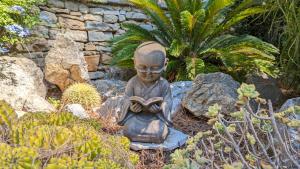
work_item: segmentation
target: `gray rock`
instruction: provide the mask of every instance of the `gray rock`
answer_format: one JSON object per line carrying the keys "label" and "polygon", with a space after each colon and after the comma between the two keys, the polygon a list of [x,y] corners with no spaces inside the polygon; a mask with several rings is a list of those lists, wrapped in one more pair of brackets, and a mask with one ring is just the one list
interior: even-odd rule
{"label": "gray rock", "polygon": [[266,75],[250,75],[252,76],[248,76],[246,82],[250,84],[254,84],[256,88],[256,90],[260,93],[260,97],[271,100],[273,104],[278,104],[278,102],[282,99],[283,95],[278,85],[277,81],[273,78]]}
{"label": "gray rock", "polygon": [[89,118],[89,115],[88,114],[82,106],[83,105],[77,104],[70,104],[66,105],[64,109],[65,109],[65,111],[69,112],[78,117],[81,119]]}
{"label": "gray rock", "polygon": [[92,81],[92,84],[96,87],[97,91],[101,94],[103,100],[106,100],[108,98],[120,95],[123,95],[125,91],[126,82],[118,80],[95,80],[97,81]]}
{"label": "gray rock", "polygon": [[69,14],[70,12],[70,10],[69,9],[65,9],[57,8],[52,7],[51,10],[53,10],[55,13],[60,14]]}
{"label": "gray rock", "polygon": [[49,38],[49,29],[45,26],[36,26],[35,28],[34,26],[33,34],[38,36],[39,37],[45,38]]}
{"label": "gray rock", "polygon": [[105,46],[96,46],[96,50],[98,51],[105,52],[111,52],[111,47]]}
{"label": "gray rock", "polygon": [[114,15],[104,15],[104,22],[109,23],[117,23],[118,21],[118,16]]}
{"label": "gray rock", "polygon": [[136,151],[148,149],[152,149],[154,150],[158,149],[162,149],[165,151],[171,151],[183,145],[184,145],[188,138],[188,135],[185,134],[180,131],[176,130],[172,128],[169,128],[169,134],[166,139],[162,144],[147,143],[135,142],[131,142],[130,147],[131,149]]}
{"label": "gray rock", "polygon": [[117,16],[120,18],[118,18],[119,22],[127,21],[126,20],[126,19],[125,15],[121,15]]}
{"label": "gray rock", "polygon": [[90,72],[88,73],[91,80],[102,79],[106,76],[105,75],[103,72],[96,71],[98,72]]}
{"label": "gray rock", "polygon": [[83,17],[85,21],[95,21],[102,22],[102,16],[99,15],[85,14]]}
{"label": "gray rock", "polygon": [[174,115],[181,107],[181,104],[182,100],[187,92],[188,91],[192,89],[192,81],[178,81],[180,82],[175,82],[170,84],[171,91],[172,95],[172,113],[170,114]]}
{"label": "gray rock", "polygon": [[138,25],[145,29],[149,31],[153,30],[153,29],[152,25],[146,24],[142,24]]}
{"label": "gray rock", "polygon": [[41,11],[40,14],[39,18],[47,25],[49,25],[49,26],[57,23],[57,18],[55,14],[47,11]]}
{"label": "gray rock", "polygon": [[[299,150],[300,150],[300,134],[299,136],[300,131],[300,127],[296,128],[294,128],[288,127],[288,133],[289,133],[291,137],[291,141],[295,148]],[[281,107],[279,111],[280,112],[285,110],[291,107],[296,106],[300,106],[300,97],[295,98],[289,99],[281,106]],[[294,115],[291,115],[287,118],[292,119],[300,120],[300,114],[295,113]]]}
{"label": "gray rock", "polygon": [[128,0],[108,0],[109,5],[110,4],[123,5],[128,5],[129,4]]}
{"label": "gray rock", "polygon": [[59,29],[50,29],[49,32],[49,38],[53,40],[56,38],[57,34],[61,33],[61,30]]}
{"label": "gray rock", "polygon": [[142,21],[147,19],[147,16],[145,14],[137,12],[127,12],[126,14],[126,18],[129,19],[135,20]]}
{"label": "gray rock", "polygon": [[89,30],[94,30],[107,31],[111,30],[110,26],[106,23],[101,22],[97,21],[86,21],[86,29]]}
{"label": "gray rock", "polygon": [[100,32],[92,31],[88,31],[89,42],[90,41],[97,41],[101,42],[105,41],[109,41],[113,36],[111,32]]}
{"label": "gray rock", "polygon": [[83,42],[87,42],[87,33],[86,31],[72,30],[67,30],[65,34],[71,38],[75,41]]}
{"label": "gray rock", "polygon": [[87,7],[85,4],[80,3],[79,6],[79,11],[85,14],[87,14],[89,11],[88,5]]}
{"label": "gray rock", "polygon": [[0,100],[3,100],[10,104],[14,110],[18,111],[31,112],[50,112],[55,111],[54,107],[49,103],[45,99],[47,90],[45,85],[43,81],[43,72],[36,65],[33,61],[27,58],[18,56],[18,57],[1,56],[0,61],[0,86],[1,90],[0,95]]}
{"label": "gray rock", "polygon": [[73,11],[78,11],[79,9],[79,4],[75,2],[71,1],[66,1],[65,4],[65,8],[66,8]]}
{"label": "gray rock", "polygon": [[102,8],[90,8],[89,10],[91,14],[96,14],[103,15],[104,13],[104,9]]}
{"label": "gray rock", "polygon": [[231,76],[223,73],[217,72],[218,73],[201,74],[197,75],[197,76],[193,82],[192,89],[188,91],[184,98],[182,102],[183,107],[190,111],[194,116],[201,116],[208,112],[208,107],[213,105],[216,103],[222,107],[221,112],[223,113],[227,113],[235,111],[235,105],[238,95],[236,90],[239,88],[240,84],[234,80]]}
{"label": "gray rock", "polygon": [[116,32],[117,31],[120,29],[120,24],[119,23],[115,23],[113,24],[109,24],[110,27],[112,31]]}
{"label": "gray rock", "polygon": [[62,0],[48,0],[47,2],[49,6],[52,6],[60,8],[64,8],[64,1]]}

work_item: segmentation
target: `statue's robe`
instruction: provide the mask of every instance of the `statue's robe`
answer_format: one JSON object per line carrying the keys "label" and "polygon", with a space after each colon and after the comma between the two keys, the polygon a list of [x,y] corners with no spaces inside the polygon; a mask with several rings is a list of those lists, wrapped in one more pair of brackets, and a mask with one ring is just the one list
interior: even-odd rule
{"label": "statue's robe", "polygon": [[[125,110],[120,114],[119,119],[119,124],[124,126],[124,135],[128,137],[132,141],[160,143],[164,141],[168,133],[168,129],[172,124],[171,119],[172,99],[170,85],[167,80],[162,77],[158,80],[151,86],[147,86],[135,75],[134,77],[130,79],[126,87],[125,96],[128,101],[128,106],[124,106]],[[161,105],[161,111],[157,113],[151,113],[146,111],[142,112],[135,113],[131,111],[129,107],[130,103],[129,98],[132,96],[138,96],[143,98],[146,100],[155,97],[162,97],[163,101]]]}

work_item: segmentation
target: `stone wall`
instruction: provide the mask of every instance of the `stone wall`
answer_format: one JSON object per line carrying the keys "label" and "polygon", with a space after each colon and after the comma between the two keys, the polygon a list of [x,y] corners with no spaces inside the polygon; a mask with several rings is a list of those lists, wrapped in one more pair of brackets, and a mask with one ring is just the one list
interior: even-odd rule
{"label": "stone wall", "polygon": [[117,36],[125,32],[125,31],[121,26],[122,23],[135,23],[147,29],[153,29],[153,25],[149,24],[149,18],[139,10],[133,7],[124,0],[102,0],[98,3],[88,3],[75,1],[53,0],[48,0],[48,3],[43,6],[40,6],[41,11],[40,16],[42,23],[37,26],[33,32],[39,36],[31,45],[20,45],[16,48],[21,52],[25,52],[25,56],[33,60],[42,68],[44,67],[44,59],[57,34],[61,32],[66,33],[76,41],[80,50],[83,51],[86,60],[88,64],[88,69],[90,73],[90,76],[92,80],[104,78],[108,75],[103,72],[111,71],[110,67],[106,66],[111,58],[111,49],[108,45],[108,42],[112,37]]}

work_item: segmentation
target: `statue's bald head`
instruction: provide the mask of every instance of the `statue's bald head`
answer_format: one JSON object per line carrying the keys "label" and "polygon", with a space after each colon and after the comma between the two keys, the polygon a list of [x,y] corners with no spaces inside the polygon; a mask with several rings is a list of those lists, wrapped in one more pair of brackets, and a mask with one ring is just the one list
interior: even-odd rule
{"label": "statue's bald head", "polygon": [[164,64],[166,59],[166,51],[164,47],[160,44],[156,42],[152,41],[148,41],[150,42],[145,42],[138,46],[134,54],[135,63],[137,61],[145,61],[149,63],[150,64],[154,64],[154,62],[158,63],[159,61],[163,67]]}

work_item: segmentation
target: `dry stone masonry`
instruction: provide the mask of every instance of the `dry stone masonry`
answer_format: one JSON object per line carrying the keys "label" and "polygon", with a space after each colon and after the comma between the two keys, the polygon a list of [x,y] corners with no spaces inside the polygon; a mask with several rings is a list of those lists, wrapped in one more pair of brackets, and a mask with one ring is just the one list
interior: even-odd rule
{"label": "dry stone masonry", "polygon": [[[36,62],[38,66],[44,69],[45,63],[45,57],[55,41],[57,33],[65,33],[77,43],[78,47],[84,54],[85,59],[88,65],[89,74],[93,80],[109,77],[100,69],[104,66],[108,64],[111,59],[111,49],[108,45],[108,41],[113,37],[120,35],[125,32],[121,25],[123,23],[134,23],[150,30],[154,28],[150,23],[148,17],[139,10],[133,7],[125,0],[93,0],[77,1],[73,0],[69,1],[59,0],[48,0],[47,4],[40,6],[40,17],[42,21],[33,31],[38,37],[29,45],[18,46],[18,50],[25,53],[29,51],[29,53],[24,55]],[[93,3],[89,1],[95,1]]]}

